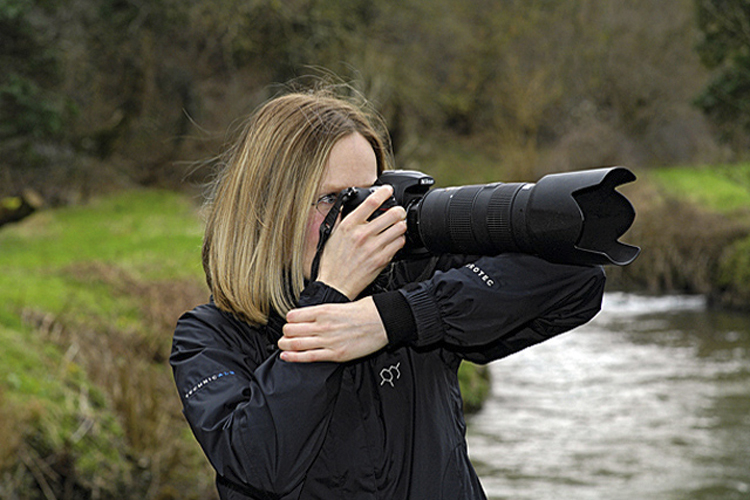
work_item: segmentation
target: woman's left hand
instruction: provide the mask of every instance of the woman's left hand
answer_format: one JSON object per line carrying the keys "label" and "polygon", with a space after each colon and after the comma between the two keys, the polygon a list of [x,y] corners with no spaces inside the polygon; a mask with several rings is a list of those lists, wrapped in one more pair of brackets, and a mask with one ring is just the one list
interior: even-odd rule
{"label": "woman's left hand", "polygon": [[284,335],[277,343],[282,352],[281,359],[290,362],[315,362],[322,361],[345,362],[366,356],[386,346],[388,341],[386,332],[374,302],[370,296],[354,302],[329,304],[294,309],[287,314],[287,323],[283,328]]}

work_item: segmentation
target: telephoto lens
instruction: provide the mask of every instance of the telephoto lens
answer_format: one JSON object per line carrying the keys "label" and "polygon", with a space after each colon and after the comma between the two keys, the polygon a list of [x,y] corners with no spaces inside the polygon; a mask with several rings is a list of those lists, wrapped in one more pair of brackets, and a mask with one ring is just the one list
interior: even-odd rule
{"label": "telephoto lens", "polygon": [[[639,255],[640,248],[617,241],[633,224],[635,211],[631,203],[614,188],[637,179],[628,168],[618,166],[547,175],[535,183],[499,183],[430,189],[435,180],[419,171],[384,171],[377,182],[394,186],[394,197],[381,207],[383,211],[397,203],[405,207],[407,214],[407,244],[398,258],[407,258],[411,255],[454,253],[459,254],[492,255],[509,252],[533,254],[552,262],[585,265],[628,265]],[[345,205],[345,213],[358,205],[375,188],[358,188]]]}

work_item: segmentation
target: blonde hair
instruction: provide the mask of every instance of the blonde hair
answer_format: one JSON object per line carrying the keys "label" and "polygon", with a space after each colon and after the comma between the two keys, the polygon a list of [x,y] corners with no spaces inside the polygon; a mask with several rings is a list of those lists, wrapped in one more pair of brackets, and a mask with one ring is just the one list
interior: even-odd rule
{"label": "blonde hair", "polygon": [[331,149],[338,140],[353,133],[360,133],[372,146],[377,158],[378,174],[392,165],[392,156],[387,134],[381,120],[365,106],[357,105],[328,91],[318,91],[286,94],[267,102],[248,119],[240,137],[225,155],[224,167],[214,183],[208,204],[206,228],[203,246],[203,266],[216,306],[254,324],[265,324],[272,307],[283,316],[293,307],[304,285],[303,252],[306,229],[311,208],[325,173],[325,169]]}

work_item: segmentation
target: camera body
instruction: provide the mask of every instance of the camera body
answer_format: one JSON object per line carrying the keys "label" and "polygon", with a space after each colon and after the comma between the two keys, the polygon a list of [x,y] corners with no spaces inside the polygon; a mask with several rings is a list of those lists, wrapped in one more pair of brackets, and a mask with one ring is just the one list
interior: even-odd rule
{"label": "camera body", "polygon": [[403,249],[397,254],[397,258],[405,258],[424,255],[430,252],[422,244],[417,228],[419,224],[418,211],[413,209],[423,198],[428,191],[435,183],[434,178],[421,172],[412,170],[388,170],[383,172],[374,185],[366,188],[357,187],[347,188],[345,195],[345,201],[341,211],[342,218],[346,216],[359,205],[380,186],[387,184],[393,187],[393,195],[380,206],[369,219],[375,218],[394,206],[401,206],[405,208],[407,215],[407,222],[406,243]]}
{"label": "camera body", "polygon": [[345,216],[375,190],[377,185],[390,184],[395,192],[371,217],[376,217],[393,206],[402,205],[407,213],[406,244],[396,258],[405,258],[427,254],[457,253],[480,255],[495,255],[506,252],[535,254],[552,262],[583,265],[628,265],[639,255],[640,248],[616,241],[631,226],[636,214],[629,201],[614,188],[635,179],[635,174],[622,166],[546,175],[536,183],[500,183],[432,189],[435,179],[421,172],[410,170],[391,170],[382,173],[375,186],[368,188],[348,188],[341,214]]}

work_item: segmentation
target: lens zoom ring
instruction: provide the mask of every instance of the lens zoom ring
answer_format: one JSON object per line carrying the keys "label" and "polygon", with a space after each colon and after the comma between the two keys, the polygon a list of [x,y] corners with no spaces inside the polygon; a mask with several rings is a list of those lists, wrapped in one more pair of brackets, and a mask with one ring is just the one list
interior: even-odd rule
{"label": "lens zoom ring", "polygon": [[511,206],[515,193],[518,189],[518,184],[505,184],[499,186],[495,191],[489,201],[488,206],[487,224],[494,244],[497,248],[506,251],[515,250],[517,247],[512,235],[511,222]]}
{"label": "lens zoom ring", "polygon": [[448,226],[450,233],[451,242],[462,252],[468,252],[473,246],[474,240],[471,225],[473,200],[476,190],[472,189],[463,188],[456,191],[450,202],[450,208],[448,212],[449,222]]}

